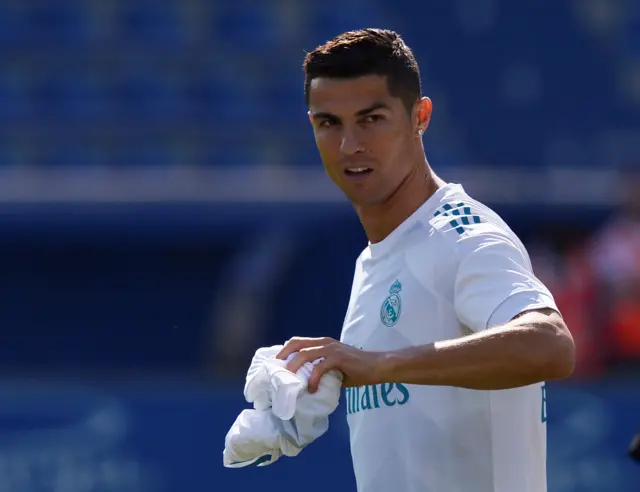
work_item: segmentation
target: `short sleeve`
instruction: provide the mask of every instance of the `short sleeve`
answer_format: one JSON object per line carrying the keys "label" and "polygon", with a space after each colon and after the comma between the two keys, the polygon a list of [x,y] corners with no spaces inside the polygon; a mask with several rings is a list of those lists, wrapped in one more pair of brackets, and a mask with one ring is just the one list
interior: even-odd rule
{"label": "short sleeve", "polygon": [[553,296],[543,283],[535,277],[526,250],[506,235],[485,233],[463,239],[457,243],[459,259],[454,288],[454,307],[459,321],[473,331],[480,331],[490,327],[506,323],[521,313],[529,310],[547,308],[557,309]]}

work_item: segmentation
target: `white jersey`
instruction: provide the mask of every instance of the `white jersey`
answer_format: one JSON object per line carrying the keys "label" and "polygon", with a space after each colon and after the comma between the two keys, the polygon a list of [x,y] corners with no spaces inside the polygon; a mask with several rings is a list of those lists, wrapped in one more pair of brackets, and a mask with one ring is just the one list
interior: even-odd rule
{"label": "white jersey", "polygon": [[[495,212],[469,197],[460,185],[448,184],[440,189],[410,217],[380,243],[369,244],[357,260],[351,296],[341,337],[343,343],[369,351],[388,351],[456,338],[507,322],[527,309],[557,308],[550,291],[534,276],[526,248]],[[546,401],[544,384],[499,391],[480,391],[449,387],[388,383],[347,389],[345,393],[352,454],[358,492],[546,492]]]}

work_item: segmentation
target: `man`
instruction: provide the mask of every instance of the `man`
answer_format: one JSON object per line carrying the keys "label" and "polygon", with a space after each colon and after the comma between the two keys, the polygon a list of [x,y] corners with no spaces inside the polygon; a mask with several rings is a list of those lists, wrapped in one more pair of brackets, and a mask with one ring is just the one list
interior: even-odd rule
{"label": "man", "polygon": [[312,51],[305,59],[305,92],[314,134],[327,174],[352,202],[370,242],[357,260],[352,290],[340,342],[330,338],[289,340],[278,358],[299,352],[287,367],[294,372],[305,362],[322,358],[308,384],[312,393],[323,373],[333,368],[343,372],[354,469],[359,492],[542,492],[546,490],[546,402],[544,381],[568,377],[574,369],[574,343],[549,291],[534,275],[525,247],[497,214],[467,195],[459,184],[447,184],[433,173],[426,159],[421,137],[429,123],[433,103],[421,94],[419,69],[411,51],[395,32],[369,29],[343,34]]}

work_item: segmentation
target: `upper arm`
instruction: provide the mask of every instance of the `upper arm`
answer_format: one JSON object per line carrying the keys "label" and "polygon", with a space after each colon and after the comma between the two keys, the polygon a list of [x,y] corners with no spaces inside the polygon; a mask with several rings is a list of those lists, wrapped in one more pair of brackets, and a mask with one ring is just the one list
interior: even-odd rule
{"label": "upper arm", "polygon": [[459,260],[454,284],[454,307],[460,322],[475,332],[491,327],[507,323],[522,313],[546,309],[557,312],[558,310],[552,295],[546,287],[533,273],[527,252],[521,245],[504,232],[494,230],[461,238],[457,243]]}
{"label": "upper arm", "polygon": [[561,314],[555,308],[543,308],[523,312],[515,316],[509,323],[509,325],[516,326],[531,326],[541,331],[545,331],[557,335],[567,335],[571,338],[571,334]]}

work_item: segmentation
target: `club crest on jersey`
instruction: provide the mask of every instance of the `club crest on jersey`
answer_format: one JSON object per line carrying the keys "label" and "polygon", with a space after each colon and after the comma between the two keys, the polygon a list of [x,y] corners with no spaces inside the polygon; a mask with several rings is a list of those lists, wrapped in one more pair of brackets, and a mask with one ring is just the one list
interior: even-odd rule
{"label": "club crest on jersey", "polygon": [[400,294],[403,285],[396,279],[389,290],[390,295],[385,300],[382,305],[380,314],[382,323],[387,327],[391,327],[397,324],[401,314],[402,304]]}

